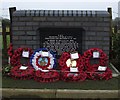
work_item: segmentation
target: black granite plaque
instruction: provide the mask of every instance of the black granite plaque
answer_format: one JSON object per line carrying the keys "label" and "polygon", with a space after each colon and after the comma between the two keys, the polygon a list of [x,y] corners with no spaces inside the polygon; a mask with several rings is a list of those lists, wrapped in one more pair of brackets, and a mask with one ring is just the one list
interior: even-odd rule
{"label": "black granite plaque", "polygon": [[39,30],[40,36],[40,47],[45,47],[49,49],[53,50],[57,52],[57,55],[61,55],[63,51],[64,52],[67,51],[67,52],[72,51],[76,51],[76,50],[80,52],[81,52],[82,48],[82,35],[84,31],[82,30],[84,29],[78,28],[42,28]]}

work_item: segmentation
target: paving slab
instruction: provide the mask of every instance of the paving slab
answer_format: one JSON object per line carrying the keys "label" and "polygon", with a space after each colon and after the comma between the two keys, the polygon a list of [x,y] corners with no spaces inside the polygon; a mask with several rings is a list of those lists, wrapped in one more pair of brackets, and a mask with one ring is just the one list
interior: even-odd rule
{"label": "paving slab", "polygon": [[57,90],[57,93],[56,98],[118,98],[119,94],[118,96],[118,90]]}
{"label": "paving slab", "polygon": [[49,89],[51,90],[45,89],[16,89],[4,88],[6,89],[2,89],[2,97],[5,98],[55,98],[56,92],[56,90]]}
{"label": "paving slab", "polygon": [[4,88],[6,89],[2,89],[3,94],[3,98],[71,98],[75,99],[82,98],[119,98],[119,94],[118,96],[119,90],[74,90],[66,89],[68,90],[64,89],[63,90],[55,89],[57,90],[53,89],[14,89]]}

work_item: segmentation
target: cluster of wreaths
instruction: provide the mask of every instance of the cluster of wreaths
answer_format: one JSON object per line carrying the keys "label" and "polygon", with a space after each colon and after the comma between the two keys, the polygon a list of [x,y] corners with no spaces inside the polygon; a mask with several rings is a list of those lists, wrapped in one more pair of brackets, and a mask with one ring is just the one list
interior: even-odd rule
{"label": "cluster of wreaths", "polygon": [[41,48],[37,50],[33,53],[33,54],[30,59],[30,62],[32,65],[36,70],[34,77],[34,81],[35,80],[39,82],[54,82],[59,80],[59,73],[55,70],[52,69],[56,68],[56,62],[55,53],[51,51],[49,51],[45,48]]}
{"label": "cluster of wreaths", "polygon": [[[22,56],[23,51],[24,52],[28,52],[28,58],[30,58],[30,56],[31,56],[33,52],[32,49],[28,48],[19,48],[13,51],[15,52],[13,54],[12,51],[13,53],[12,48],[12,44],[11,44],[8,50],[8,54],[10,57],[10,63],[13,67],[10,72],[10,76],[15,79],[23,79],[23,80],[27,79],[31,79],[34,75],[34,69],[30,64],[30,62],[26,62],[28,63],[24,66],[23,67],[21,63],[20,60]],[[26,69],[24,70],[21,68],[24,67],[26,66]]]}
{"label": "cluster of wreaths", "polygon": [[67,52],[64,52],[61,56],[59,60],[59,65],[61,70],[61,74],[59,75],[61,75],[61,79],[64,81],[84,81],[86,79],[87,75],[83,70],[84,68],[83,64],[83,60],[81,59],[81,55],[77,53],[72,54],[74,55],[77,57],[75,58],[71,56],[73,55]]}
{"label": "cluster of wreaths", "polygon": [[[10,44],[10,46],[8,49],[8,54],[10,58],[10,63],[13,67],[10,72],[11,77],[15,79],[22,79],[24,80],[34,78],[35,81],[42,82],[54,82],[59,80],[60,79],[64,81],[82,81],[86,80],[86,78],[94,80],[100,80],[102,79],[107,80],[111,78],[112,78],[112,71],[107,67],[108,63],[107,61],[108,61],[107,55],[100,49],[98,48],[94,48],[90,49],[85,52],[84,52],[83,56],[82,56],[76,52],[72,53],[66,52],[63,53],[58,61],[59,65],[60,72],[59,72],[56,70],[55,70],[57,66],[56,59],[56,55],[53,51],[49,51],[49,50],[45,48],[41,48],[37,50],[33,53],[32,49],[28,48],[19,48],[13,51],[12,44]],[[22,65],[20,61],[21,57],[23,56],[23,52],[26,53],[27,53],[27,55],[30,60],[31,61],[28,61],[26,65]],[[91,64],[91,59],[96,59],[100,62],[96,64]]]}
{"label": "cluster of wreaths", "polygon": [[[107,61],[108,61],[107,55],[100,49],[98,48],[94,48],[90,49],[85,52],[84,51],[83,57],[82,57],[84,62],[84,66],[87,72],[87,76],[89,77],[86,77],[90,79],[97,80],[103,79],[107,80],[111,78],[112,78],[112,71],[107,67],[108,63]],[[92,59],[96,59],[100,62],[97,64],[91,64],[91,57]],[[94,57],[93,55],[94,55],[94,53],[95,53],[98,55]],[[102,70],[99,69],[102,68]]]}

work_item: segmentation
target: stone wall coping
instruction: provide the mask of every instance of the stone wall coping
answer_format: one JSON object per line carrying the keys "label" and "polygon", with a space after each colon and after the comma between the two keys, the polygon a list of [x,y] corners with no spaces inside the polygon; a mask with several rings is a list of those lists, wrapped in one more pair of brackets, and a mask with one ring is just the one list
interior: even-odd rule
{"label": "stone wall coping", "polygon": [[109,12],[100,10],[101,11],[97,10],[99,11],[89,10],[15,10],[17,11],[13,12],[13,16],[90,16],[88,17],[93,16],[94,17],[95,16],[106,17],[110,16]]}

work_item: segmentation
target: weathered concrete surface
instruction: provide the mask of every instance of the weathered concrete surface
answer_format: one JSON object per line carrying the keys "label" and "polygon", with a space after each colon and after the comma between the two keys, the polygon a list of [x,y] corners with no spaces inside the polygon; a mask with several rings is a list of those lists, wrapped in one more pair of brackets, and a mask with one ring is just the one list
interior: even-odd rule
{"label": "weathered concrete surface", "polygon": [[45,89],[10,89],[6,88],[8,89],[2,89],[2,97],[5,98],[55,98],[56,90],[52,90],[51,88],[51,90]]}
{"label": "weathered concrete surface", "polygon": [[56,97],[59,98],[118,98],[118,90],[57,90],[57,94]]}
{"label": "weathered concrete surface", "polygon": [[6,89],[2,89],[3,95],[2,94],[3,98],[119,98],[119,94],[118,94],[120,91],[118,90],[78,90],[62,89],[16,89],[4,88]]}

